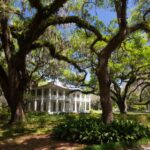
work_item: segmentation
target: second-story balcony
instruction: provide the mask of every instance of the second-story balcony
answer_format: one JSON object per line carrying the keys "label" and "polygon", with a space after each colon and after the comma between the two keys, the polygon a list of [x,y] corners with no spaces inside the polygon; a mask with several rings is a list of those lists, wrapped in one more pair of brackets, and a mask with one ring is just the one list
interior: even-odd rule
{"label": "second-story balcony", "polygon": [[29,98],[32,100],[42,100],[40,99],[47,100],[61,100],[70,101],[72,98],[68,96],[60,96],[52,95],[50,96],[42,96],[44,97],[40,96],[33,96]]}

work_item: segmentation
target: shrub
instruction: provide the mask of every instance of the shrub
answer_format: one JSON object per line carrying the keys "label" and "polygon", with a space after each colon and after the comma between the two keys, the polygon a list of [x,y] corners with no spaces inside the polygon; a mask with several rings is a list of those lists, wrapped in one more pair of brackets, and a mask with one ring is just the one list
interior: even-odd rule
{"label": "shrub", "polygon": [[118,142],[122,142],[126,144],[130,144],[134,143],[139,140],[143,138],[149,138],[150,136],[150,129],[147,127],[141,124],[138,124],[137,122],[126,120],[117,120],[112,123],[108,125],[107,125],[103,123],[97,118],[76,118],[78,119],[74,119],[66,120],[66,122],[60,124],[53,130],[53,134],[56,139],[61,139],[65,140],[78,142],[83,143],[100,144],[105,143]]}

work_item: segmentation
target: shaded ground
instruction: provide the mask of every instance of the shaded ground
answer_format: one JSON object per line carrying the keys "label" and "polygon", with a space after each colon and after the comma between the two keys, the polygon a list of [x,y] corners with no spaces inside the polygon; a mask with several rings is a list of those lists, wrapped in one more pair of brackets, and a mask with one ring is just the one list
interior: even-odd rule
{"label": "shaded ground", "polygon": [[[82,144],[66,142],[53,140],[51,136],[52,135],[46,134],[39,135],[31,134],[29,135],[25,135],[16,137],[3,140],[0,141],[0,150],[80,150],[86,147],[86,145]],[[146,145],[141,145],[141,146],[137,148],[127,149],[116,149],[119,150],[150,150],[150,144]]]}
{"label": "shaded ground", "polygon": [[5,140],[1,140],[0,143],[0,150],[76,150],[81,149],[85,147],[85,145],[81,144],[71,143],[56,141],[53,140],[49,134],[41,135],[36,135],[32,134],[34,135],[24,135],[20,137],[10,138]]}

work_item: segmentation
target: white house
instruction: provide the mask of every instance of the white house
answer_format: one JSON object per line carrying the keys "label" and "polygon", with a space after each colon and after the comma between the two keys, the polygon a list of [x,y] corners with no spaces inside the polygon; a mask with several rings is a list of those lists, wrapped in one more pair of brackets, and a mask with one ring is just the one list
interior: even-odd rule
{"label": "white house", "polygon": [[34,88],[31,91],[31,95],[33,95],[29,98],[31,99],[28,103],[27,109],[30,111],[37,111],[48,112],[49,114],[65,112],[74,112],[76,113],[81,112],[88,113],[91,108],[91,95],[89,94],[83,94],[80,92],[75,92],[71,93],[69,92],[73,90],[64,86],[52,83],[50,83],[46,84],[46,85]]}

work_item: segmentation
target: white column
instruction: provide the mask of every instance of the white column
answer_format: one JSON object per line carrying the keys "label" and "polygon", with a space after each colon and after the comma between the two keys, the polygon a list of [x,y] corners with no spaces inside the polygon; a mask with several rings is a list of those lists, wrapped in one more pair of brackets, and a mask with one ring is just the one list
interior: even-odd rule
{"label": "white column", "polygon": [[62,111],[65,112],[65,102],[66,96],[65,95],[65,91],[63,91],[63,102],[62,100],[63,107]]}
{"label": "white column", "polygon": [[41,92],[41,111],[43,111],[44,98],[44,89],[42,87]]}
{"label": "white column", "polygon": [[34,103],[34,111],[37,111],[37,100],[35,100]]}
{"label": "white column", "polygon": [[84,108],[84,112],[86,112],[86,108],[87,102],[85,100],[84,104],[85,103],[84,107],[85,106]]}
{"label": "white column", "polygon": [[91,109],[91,95],[89,95],[89,112]]}
{"label": "white column", "polygon": [[76,93],[74,99],[75,108],[75,112],[77,112],[77,104]]}
{"label": "white column", "polygon": [[48,112],[50,115],[51,111],[51,101],[48,101]]}
{"label": "white column", "polygon": [[64,89],[63,94],[63,99],[64,101],[66,97],[65,93],[66,94]]}
{"label": "white column", "polygon": [[65,112],[65,100],[63,100],[63,112]]}
{"label": "white column", "polygon": [[51,94],[52,96],[51,91],[51,89],[49,87],[49,96],[48,94],[50,101],[51,99]]}
{"label": "white column", "polygon": [[51,113],[51,89],[49,88],[48,101],[48,113]]}
{"label": "white column", "polygon": [[[79,102],[80,100],[79,105],[79,112],[81,112],[82,108],[83,107],[82,104],[83,104],[82,95],[80,92],[79,97]],[[81,106],[82,106],[82,107],[81,107]]]}
{"label": "white column", "polygon": [[82,109],[81,105],[82,107],[82,103],[79,98],[79,112],[81,112],[81,107]]}
{"label": "white column", "polygon": [[35,93],[34,106],[34,111],[37,111],[37,89],[35,89]]}
{"label": "white column", "polygon": [[56,113],[58,113],[58,102],[59,92],[58,94],[59,91],[57,89],[56,94]]}

